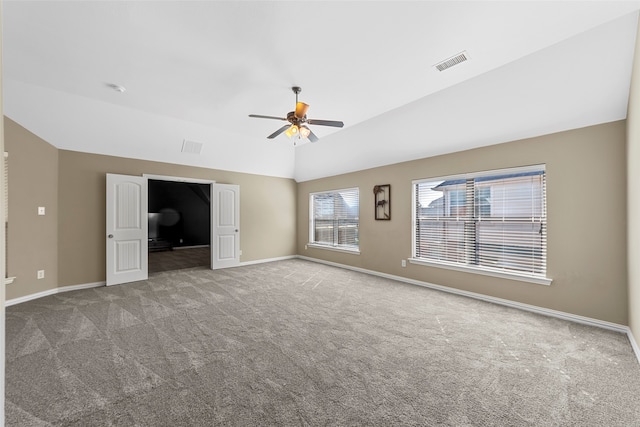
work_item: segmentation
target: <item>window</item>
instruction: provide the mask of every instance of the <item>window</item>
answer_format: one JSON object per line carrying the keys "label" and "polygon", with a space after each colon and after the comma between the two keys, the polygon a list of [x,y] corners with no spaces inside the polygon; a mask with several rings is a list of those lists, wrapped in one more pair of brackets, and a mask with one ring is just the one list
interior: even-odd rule
{"label": "window", "polygon": [[9,214],[8,203],[9,202],[8,195],[9,188],[8,183],[9,175],[8,152],[5,151],[4,154],[3,172],[4,184],[3,188],[4,198],[3,196],[4,206],[5,230],[5,285],[12,283],[15,277],[8,277],[8,269],[9,265],[8,258],[8,234],[9,230],[8,219]]}
{"label": "window", "polygon": [[451,177],[414,181],[413,234],[414,238],[413,261],[436,265],[510,276],[525,276],[534,279],[539,278],[538,283],[551,283],[546,277],[546,214],[545,173],[544,166],[534,166]]}
{"label": "window", "polygon": [[357,188],[314,193],[310,194],[310,243],[321,246],[352,251],[358,251],[359,245],[358,229],[359,225],[359,190]]}

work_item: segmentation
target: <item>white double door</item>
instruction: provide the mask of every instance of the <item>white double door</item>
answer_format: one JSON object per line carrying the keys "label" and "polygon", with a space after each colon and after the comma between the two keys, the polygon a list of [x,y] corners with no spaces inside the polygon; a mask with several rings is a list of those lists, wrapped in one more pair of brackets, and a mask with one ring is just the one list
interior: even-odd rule
{"label": "white double door", "polygon": [[[106,197],[106,285],[112,285],[142,280],[147,280],[148,274],[148,178],[113,174],[107,174]],[[226,184],[211,183],[211,269],[232,267],[239,265],[240,226],[239,219],[239,186]]]}

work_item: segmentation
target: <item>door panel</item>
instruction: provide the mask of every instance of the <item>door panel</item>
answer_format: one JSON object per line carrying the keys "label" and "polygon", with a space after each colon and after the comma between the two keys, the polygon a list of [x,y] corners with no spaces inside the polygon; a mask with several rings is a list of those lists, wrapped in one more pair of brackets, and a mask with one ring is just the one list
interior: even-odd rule
{"label": "door panel", "polygon": [[148,279],[147,203],[147,179],[143,177],[107,174],[106,251],[107,255],[107,285],[111,285]]}
{"label": "door panel", "polygon": [[220,236],[218,240],[218,260],[227,260],[235,258],[235,234],[230,236]]}
{"label": "door panel", "polygon": [[137,256],[141,252],[140,243],[137,239],[132,241],[115,241],[116,248],[115,253],[117,257],[116,271],[122,272],[126,272],[134,270],[140,270],[141,266],[141,257]]}
{"label": "door panel", "polygon": [[231,267],[239,265],[240,259],[240,224],[239,213],[240,189],[238,185],[220,184],[214,184],[214,219],[212,253],[212,265],[214,269]]}

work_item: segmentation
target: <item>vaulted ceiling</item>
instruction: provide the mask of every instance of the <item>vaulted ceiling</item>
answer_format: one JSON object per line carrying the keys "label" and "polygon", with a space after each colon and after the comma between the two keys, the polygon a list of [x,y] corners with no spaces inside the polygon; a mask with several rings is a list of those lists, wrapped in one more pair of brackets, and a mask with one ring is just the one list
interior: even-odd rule
{"label": "vaulted ceiling", "polygon": [[[167,1],[3,1],[3,89],[4,114],[58,148],[305,180],[617,120],[625,119],[640,2],[634,1]],[[320,141],[290,140],[283,134],[272,140],[265,137],[283,125],[282,121],[248,118],[249,113],[283,117],[294,108],[293,85],[302,86],[300,100],[310,104],[309,118],[343,120],[345,128],[311,126]],[[438,72],[434,65],[464,51],[470,59],[447,70]],[[200,154],[181,152],[184,140],[203,144]],[[125,87],[124,93],[113,89],[109,84]]]}

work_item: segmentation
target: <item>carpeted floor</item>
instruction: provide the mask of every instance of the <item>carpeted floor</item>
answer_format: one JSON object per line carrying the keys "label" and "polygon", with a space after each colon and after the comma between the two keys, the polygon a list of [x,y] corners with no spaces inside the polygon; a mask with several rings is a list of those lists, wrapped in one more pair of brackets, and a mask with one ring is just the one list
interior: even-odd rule
{"label": "carpeted floor", "polygon": [[287,425],[392,426],[640,426],[640,367],[625,335],[306,261],[290,260],[223,270],[192,269],[154,274],[148,281],[63,293],[6,308],[6,426],[192,426],[229,425],[246,426]]}

